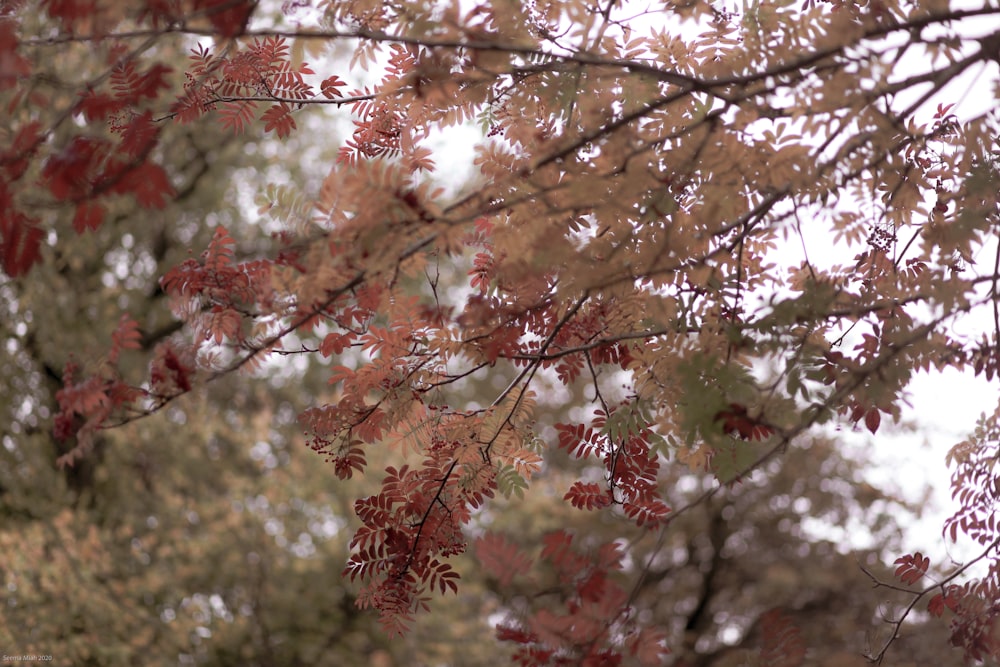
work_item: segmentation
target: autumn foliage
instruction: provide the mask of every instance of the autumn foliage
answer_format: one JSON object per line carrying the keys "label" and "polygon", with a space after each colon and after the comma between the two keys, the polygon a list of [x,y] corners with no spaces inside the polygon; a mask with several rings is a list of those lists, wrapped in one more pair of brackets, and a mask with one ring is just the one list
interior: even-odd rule
{"label": "autumn foliage", "polygon": [[[716,476],[701,500],[730,492],[796,444],[837,426],[878,435],[900,414],[913,375],[951,368],[992,379],[1000,374],[997,68],[1000,33],[981,30],[996,8],[894,0],[748,3],[735,12],[726,3],[535,0],[531,2],[287,2],[280,7],[245,0],[21,1],[0,8],[0,88],[9,122],[0,131],[0,262],[10,280],[24,280],[71,236],[95,233],[125,201],[140,212],[161,209],[177,195],[159,140],[165,126],[209,124],[219,132],[288,138],[301,130],[306,113],[350,118],[353,125],[333,164],[311,165],[305,207],[262,191],[245,215],[280,225],[269,248],[250,254],[226,227],[158,280],[183,331],[147,346],[148,324],[120,313],[100,361],[72,359],[65,365],[52,434],[69,447],[60,462],[71,466],[86,458],[97,433],[154,414],[180,397],[232,373],[260,376],[289,355],[302,355],[328,372],[329,391],[298,417],[307,442],[335,479],[375,475],[382,487],[353,503],[360,523],[344,573],[390,634],[404,634],[432,597],[460,591],[459,563],[474,561],[503,587],[544,569],[560,583],[552,605],[532,605],[496,626],[520,665],[660,665],[669,651],[667,632],[645,621],[632,593],[644,566],[629,562],[628,535],[665,532],[692,504],[677,506],[662,474],[670,465]],[[1000,413],[993,413],[951,454],[952,488],[961,508],[944,528],[947,540],[973,539],[987,574],[963,566],[937,575],[920,552],[899,557],[894,580],[875,581],[913,596],[896,629],[914,608],[948,620],[953,643],[971,660],[999,655],[1000,566],[995,465]],[[584,534],[554,531],[531,553],[499,534],[474,532],[475,519],[520,496],[555,465],[575,472],[562,497],[571,507],[620,526],[622,539],[597,543]],[[759,665],[801,665],[807,653],[791,616],[777,610],[763,617]],[[448,182],[448,151],[433,151],[435,133],[478,126],[475,181],[462,188]],[[59,85],[34,75],[32,62],[82,43],[99,52],[104,65]],[[468,400],[462,388],[476,378],[500,379],[489,404]],[[978,107],[948,85],[975,72],[986,102]],[[561,394],[581,403],[560,422],[547,417]],[[144,354],[145,377],[130,377],[119,360]],[[69,228],[53,225],[49,210],[71,211]],[[395,463],[373,471],[373,453],[387,450]],[[871,657],[882,660],[895,635]]]}

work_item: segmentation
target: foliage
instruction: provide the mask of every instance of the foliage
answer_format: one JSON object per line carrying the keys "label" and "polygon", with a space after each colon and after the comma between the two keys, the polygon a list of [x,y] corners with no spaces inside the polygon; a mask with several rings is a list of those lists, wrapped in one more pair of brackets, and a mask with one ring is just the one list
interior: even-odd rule
{"label": "foliage", "polygon": [[[298,196],[265,185],[257,195],[258,213],[281,225],[270,242],[246,253],[232,225],[215,224],[199,258],[176,259],[158,284],[187,335],[151,337],[153,313],[103,314],[110,331],[105,355],[89,363],[65,360],[53,428],[65,466],[85,466],[107,430],[171,408],[185,395],[246,374],[277,374],[276,358],[301,358],[326,373],[329,385],[298,418],[312,447],[342,480],[369,476],[374,461],[385,464],[379,487],[353,502],[358,524],[344,574],[359,585],[357,605],[375,608],[389,636],[404,635],[435,595],[456,593],[461,562],[471,543],[490,576],[511,583],[513,562],[548,571],[564,587],[560,607],[542,607],[498,628],[521,665],[659,663],[672,633],[646,619],[624,576],[647,577],[649,568],[630,568],[622,536],[653,532],[663,541],[692,509],[730,498],[802,443],[818,443],[829,424],[851,425],[877,435],[899,415],[914,374],[952,368],[993,377],[1000,366],[998,300],[996,71],[1000,34],[970,32],[999,10],[891,0],[745,3],[737,12],[706,2],[665,2],[647,10],[633,3],[538,0],[531,2],[289,2],[278,12],[245,0],[146,1],[134,7],[91,1],[9,2],[0,21],[0,84],[11,118],[0,155],[0,257],[11,283],[29,283],[46,267],[44,240],[66,253],[71,237],[105,234],[114,210],[161,210],[182,194],[179,163],[165,140],[168,133],[212,123],[222,132],[295,138],[306,108],[323,106],[351,116],[354,127],[328,171],[311,168]],[[999,414],[992,414],[953,452],[955,496],[963,505],[947,530],[980,544],[985,577],[963,565],[919,589],[931,565],[919,552],[899,557],[896,583],[874,574],[877,583],[913,600],[893,622],[895,631],[924,598],[932,616],[950,615],[951,639],[972,660],[996,655],[998,541],[993,465]],[[552,531],[536,555],[500,536],[470,538],[482,518],[560,470],[573,471],[558,494],[589,520],[576,532]],[[486,136],[475,146],[479,179],[454,195],[434,176],[433,133],[477,121]],[[804,649],[794,614],[757,612],[763,634],[757,658],[770,664],[802,664]],[[69,81],[43,76],[43,55],[81,46],[98,51]],[[947,86],[971,71],[990,84],[987,111],[967,110]],[[685,501],[675,469],[717,482]],[[466,389],[487,379],[502,381],[484,401]],[[326,58],[345,42],[354,48],[351,67]],[[177,39],[188,39],[189,63],[175,71]],[[40,213],[48,208],[72,213],[68,226]],[[618,528],[608,540],[592,525],[606,519]],[[558,393],[573,395],[577,410],[560,411]],[[897,632],[871,654],[881,662]],[[379,68],[378,82],[349,81]],[[957,321],[973,323],[974,334],[958,334]]]}

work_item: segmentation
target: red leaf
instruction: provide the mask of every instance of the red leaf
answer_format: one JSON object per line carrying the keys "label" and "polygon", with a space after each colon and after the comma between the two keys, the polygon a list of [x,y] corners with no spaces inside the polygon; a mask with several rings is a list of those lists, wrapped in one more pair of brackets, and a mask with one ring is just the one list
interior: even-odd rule
{"label": "red leaf", "polygon": [[142,335],[139,330],[137,323],[127,315],[123,313],[118,325],[112,335],[112,345],[108,355],[108,359],[111,364],[116,364],[119,358],[121,351],[125,349],[139,349],[141,346]]}
{"label": "red leaf", "polygon": [[331,369],[332,371],[331,375],[328,381],[329,384],[336,384],[340,382],[348,382],[356,376],[355,371],[345,366],[339,365]]}
{"label": "red leaf", "polygon": [[106,391],[107,387],[104,381],[96,376],[91,376],[82,381],[71,385],[68,384],[56,392],[56,398],[63,411],[69,413],[76,413],[84,416],[88,416],[109,403],[109,398]]}
{"label": "red leaf", "polygon": [[96,0],[43,0],[42,5],[51,17],[59,20],[64,30],[71,34],[74,33],[74,23],[83,19],[92,19],[96,13]]}
{"label": "red leaf", "polygon": [[339,89],[347,85],[346,83],[337,76],[330,76],[321,83],[321,92],[326,98],[331,99],[337,98],[343,96]]}
{"label": "red leaf", "polygon": [[919,551],[911,555],[907,554],[897,559],[894,563],[900,566],[895,570],[894,575],[903,582],[907,584],[912,585],[921,579],[928,569],[930,562],[929,558],[923,556]]}
{"label": "red leaf", "polygon": [[334,354],[339,355],[351,344],[351,340],[349,336],[338,333],[331,333],[325,337],[320,346],[319,351],[323,357],[329,357]]}
{"label": "red leaf", "polygon": [[519,628],[503,625],[498,625],[496,629],[496,636],[499,641],[510,641],[522,644],[530,644],[538,641],[537,636]]}
{"label": "red leaf", "polygon": [[138,99],[146,98],[155,99],[158,95],[160,88],[167,89],[171,88],[165,77],[172,72],[171,68],[160,63],[156,63],[148,70],[144,73],[140,75],[134,83],[132,90],[132,94]]}
{"label": "red leaf", "polygon": [[144,155],[155,145],[160,131],[154,122],[150,110],[142,114],[133,118],[130,123],[121,130],[122,138],[120,146],[122,151],[132,157],[139,157]]}
{"label": "red leaf", "polygon": [[429,566],[429,573],[427,577],[428,583],[431,589],[437,588],[443,594],[450,590],[457,595],[458,583],[460,576],[449,564],[434,560]]}
{"label": "red leaf", "polygon": [[544,547],[542,551],[542,556],[550,559],[568,550],[572,544],[573,538],[571,534],[564,530],[549,532],[543,538]]}
{"label": "red leaf", "polygon": [[25,216],[15,211],[6,210],[0,213],[0,254],[2,258],[3,271],[12,277],[18,277],[24,275],[41,258],[40,249],[43,236],[42,230],[37,227]]}
{"label": "red leaf", "polygon": [[[41,124],[37,121],[31,121],[19,129],[11,146],[0,155],[0,162],[9,180],[14,181],[18,180],[28,168],[30,159],[44,139],[41,133]],[[0,52],[0,58],[2,58],[2,52]]]}
{"label": "red leaf", "polygon": [[247,125],[253,121],[256,111],[256,102],[249,100],[233,101],[223,103],[219,114],[223,127],[231,130],[237,134],[241,134]]}
{"label": "red leaf", "polygon": [[626,642],[630,654],[638,659],[639,663],[642,667],[650,667],[662,664],[665,655],[669,654],[670,650],[666,645],[668,636],[665,630],[656,628],[644,628],[637,633],[630,636]]}
{"label": "red leaf", "polygon": [[586,483],[578,481],[573,484],[569,490],[564,496],[564,500],[569,500],[574,507],[578,509],[594,510],[604,508],[611,504],[612,500],[609,496],[607,488],[602,488],[598,483]]}
{"label": "red leaf", "polygon": [[626,515],[635,522],[638,527],[655,528],[666,516],[670,512],[670,508],[661,500],[655,499],[632,502],[624,502],[622,507]]}
{"label": "red leaf", "polygon": [[141,207],[149,209],[163,209],[175,193],[174,189],[165,170],[158,165],[150,162],[145,162],[135,167],[127,169],[116,182],[113,191],[120,194],[132,194]]}
{"label": "red leaf", "polygon": [[244,33],[253,10],[256,6],[256,0],[198,0],[195,4],[196,9],[207,15],[212,26],[222,37],[235,37]]}
{"label": "red leaf", "polygon": [[210,336],[214,340],[216,344],[221,344],[225,339],[236,340],[240,338],[240,328],[242,321],[240,314],[233,310],[219,306],[213,306],[209,322],[208,329],[205,333],[206,336]]}
{"label": "red leaf", "polygon": [[18,39],[16,29],[18,23],[10,19],[0,22],[0,65],[0,90],[5,90],[16,86],[19,78],[26,77],[31,74],[31,66],[29,61],[18,53]]}
{"label": "red leaf", "polygon": [[532,564],[532,559],[515,544],[503,536],[492,532],[488,532],[474,542],[474,549],[479,560],[486,572],[496,577],[501,588],[506,588],[515,576],[528,571]]}
{"label": "red leaf", "polygon": [[78,112],[82,114],[87,122],[92,122],[106,119],[126,107],[126,103],[106,93],[98,93],[92,90],[87,90],[81,94],[81,99],[77,107]]}
{"label": "red leaf", "polygon": [[933,118],[938,119],[942,118],[947,115],[950,110],[954,107],[953,103],[945,105],[941,103],[939,103]]}
{"label": "red leaf", "polygon": [[[361,446],[363,443],[359,441],[353,441],[350,445],[343,448],[341,450],[333,460],[335,469],[335,473],[339,479],[350,479],[353,475],[354,471],[363,472],[367,463],[363,448]],[[314,442],[313,447],[319,451],[322,446],[322,440],[317,438]]]}
{"label": "red leaf", "polygon": [[936,617],[941,617],[945,609],[957,612],[960,607],[960,599],[961,591],[959,586],[953,585],[949,585],[945,590],[932,598],[928,604],[928,611]]}
{"label": "red leaf", "polygon": [[113,344],[120,349],[141,349],[142,334],[139,330],[138,323],[126,314],[123,314],[116,329],[112,335]]}
{"label": "red leaf", "polygon": [[595,453],[595,445],[601,436],[591,428],[587,428],[582,424],[556,424],[555,427],[558,433],[558,446],[577,458],[585,458]]}
{"label": "red leaf", "polygon": [[273,105],[262,115],[262,119],[265,123],[265,131],[275,131],[279,138],[285,138],[297,127],[288,104],[283,103]]}
{"label": "red leaf", "polygon": [[191,390],[191,386],[189,377],[190,369],[182,363],[170,346],[166,345],[158,349],[159,356],[162,361],[163,367],[171,373],[169,380],[180,390],[186,392]]}
{"label": "red leaf", "polygon": [[215,104],[208,90],[204,86],[188,88],[184,94],[179,97],[176,103],[171,108],[177,123],[186,124],[198,119],[208,111],[215,108]]}
{"label": "red leaf", "polygon": [[94,231],[98,229],[104,220],[105,210],[99,203],[83,201],[77,205],[72,225],[78,234],[82,234],[89,230]]}
{"label": "red leaf", "polygon": [[144,7],[139,14],[140,20],[148,17],[155,27],[173,23],[179,19],[181,10],[176,0],[145,0]]}
{"label": "red leaf", "polygon": [[68,145],[47,160],[42,171],[42,177],[54,197],[59,200],[79,199],[90,194],[98,165],[103,163],[108,150],[107,143],[99,139],[77,136]]}
{"label": "red leaf", "polygon": [[868,410],[865,415],[865,424],[868,430],[873,434],[878,430],[881,420],[879,408],[873,407]]}
{"label": "red leaf", "polygon": [[778,610],[773,610],[764,614],[760,619],[763,644],[759,653],[761,664],[771,667],[799,667],[804,661],[807,651],[805,643],[801,637],[800,631],[791,620]]}
{"label": "red leaf", "polygon": [[232,264],[234,251],[235,241],[228,233],[227,229],[222,226],[218,226],[208,247],[204,254],[204,265],[207,270],[217,273],[223,271]]}

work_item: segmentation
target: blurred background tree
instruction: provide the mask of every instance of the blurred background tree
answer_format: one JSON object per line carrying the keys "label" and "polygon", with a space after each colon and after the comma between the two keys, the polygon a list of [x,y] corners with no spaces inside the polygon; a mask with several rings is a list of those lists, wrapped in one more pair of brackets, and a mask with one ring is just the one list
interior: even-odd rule
{"label": "blurred background tree", "polygon": [[[3,602],[0,606],[0,644],[7,655],[51,655],[57,665],[244,664],[255,665],[407,664],[414,648],[401,643],[390,647],[370,616],[356,609],[341,577],[350,531],[344,529],[352,510],[315,454],[303,446],[296,420],[306,397],[324,391],[318,372],[302,373],[289,364],[257,383],[226,377],[154,416],[99,434],[91,454],[70,467],[56,464],[68,446],[53,437],[51,421],[65,363],[97,352],[121,309],[141,322],[144,351],[180,331],[157,279],[207,242],[217,223],[239,229],[246,255],[255,253],[254,238],[265,243],[272,230],[248,219],[246,191],[292,179],[309,185],[296,160],[317,159],[337,145],[308,146],[296,141],[268,143],[255,136],[227,134],[208,124],[166,125],[158,146],[177,195],[163,210],[146,210],[121,197],[99,230],[79,234],[72,228],[73,206],[41,199],[36,210],[49,233],[42,260],[26,278],[0,277],[0,328],[5,345],[0,353],[0,541]],[[80,80],[105,66],[106,51],[87,43],[37,47],[32,80],[35,88],[51,96],[53,109],[71,104]],[[191,40],[159,40],[157,56],[183,70]],[[141,350],[131,358],[137,378],[145,371]]]}

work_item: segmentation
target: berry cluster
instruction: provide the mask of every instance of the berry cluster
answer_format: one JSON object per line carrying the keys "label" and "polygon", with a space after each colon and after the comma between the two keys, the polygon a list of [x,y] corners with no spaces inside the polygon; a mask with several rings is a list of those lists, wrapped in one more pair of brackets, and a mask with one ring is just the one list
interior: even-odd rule
{"label": "berry cluster", "polygon": [[895,229],[888,225],[876,224],[873,228],[867,242],[874,250],[888,254],[890,249],[897,239]]}

